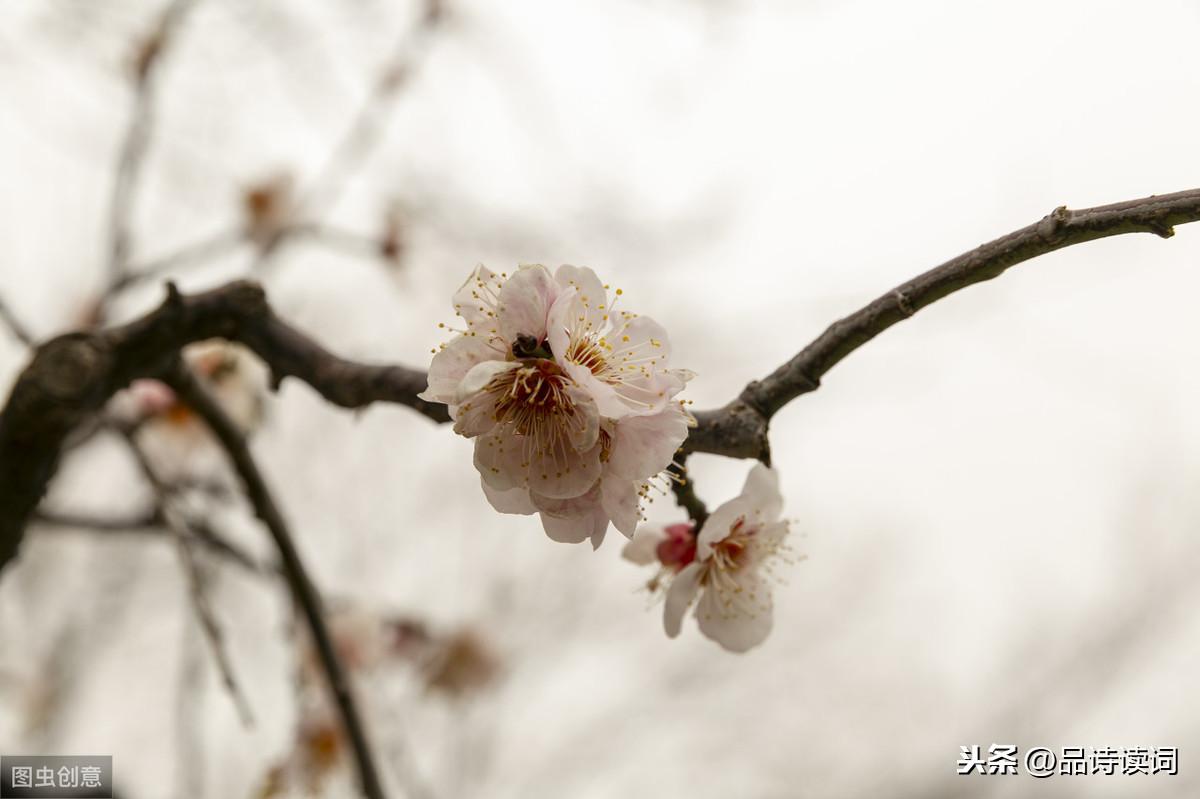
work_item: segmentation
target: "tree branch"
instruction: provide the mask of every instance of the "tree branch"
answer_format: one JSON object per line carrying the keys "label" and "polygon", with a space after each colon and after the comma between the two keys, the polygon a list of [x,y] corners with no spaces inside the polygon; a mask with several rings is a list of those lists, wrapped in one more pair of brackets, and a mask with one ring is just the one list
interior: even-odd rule
{"label": "tree branch", "polygon": [[[446,408],[417,398],[426,385],[425,372],[404,367],[355,363],[334,355],[275,315],[258,285],[247,282],[235,282],[205,293],[184,297],[168,284],[168,298],[160,308],[129,324],[103,331],[66,334],[41,345],[15,384],[0,417],[0,570],[15,555],[24,525],[52,477],[66,436],[133,378],[154,376],[188,343],[216,337],[239,342],[253,350],[270,368],[274,386],[290,375],[305,381],[333,404],[354,409],[378,401],[405,404],[439,424],[450,420]],[[1038,222],[964,254],[909,281],[834,324],[797,355],[761,381],[752,382],[725,408],[695,412],[698,423],[683,445],[684,453],[703,452],[770,462],[769,418],[794,398],[817,389],[824,374],[846,356],[889,327],[955,291],[998,276],[1013,265],[1051,251],[1104,237],[1142,231],[1169,237],[1173,226],[1200,220],[1200,189],[1076,211],[1060,208]]]}
{"label": "tree branch", "polygon": [[669,466],[667,471],[673,476],[671,483],[671,489],[675,496],[677,504],[685,510],[695,526],[694,530],[698,532],[707,519],[709,514],[706,504],[697,494],[693,483],[686,468],[686,456],[681,455]]}
{"label": "tree branch", "polygon": [[29,366],[19,375],[0,417],[0,569],[16,554],[24,525],[53,475],[66,438],[77,426],[97,412],[116,391],[138,377],[151,377],[160,372],[186,344],[216,337],[244,343],[269,365],[276,387],[286,376],[295,376],[310,384],[330,402],[343,407],[359,408],[378,400],[404,404],[440,423],[450,419],[444,406],[425,402],[416,396],[427,385],[424,372],[399,366],[379,366],[355,363],[336,357],[274,315],[260,286],[246,282],[236,282],[210,292],[184,298],[170,285],[166,301],[155,311],[129,324],[101,331],[69,333],[39,345]]}
{"label": "tree branch", "polygon": [[243,484],[246,496],[258,517],[268,529],[281,556],[281,565],[294,599],[302,610],[317,648],[319,657],[353,750],[363,793],[369,799],[384,799],[385,794],[371,754],[364,727],[356,706],[346,672],[340,661],[327,626],[320,597],[307,572],[285,520],[251,454],[242,433],[221,407],[180,362],[176,361],[163,375],[164,380],[188,406],[204,420],[222,447]]}
{"label": "tree branch", "polygon": [[738,398],[721,410],[696,413],[700,425],[685,444],[686,450],[711,452],[738,457],[754,457],[769,464],[770,456],[767,433],[769,419],[792,399],[817,389],[823,376],[845,357],[888,328],[938,300],[968,286],[998,277],[1014,265],[1065,247],[1115,235],[1146,232],[1166,238],[1173,235],[1175,226],[1200,220],[1200,190],[1191,190],[1075,211],[1060,207],[1039,221],[957,257],[901,285],[827,328],[819,337],[761,381],[750,382]]}

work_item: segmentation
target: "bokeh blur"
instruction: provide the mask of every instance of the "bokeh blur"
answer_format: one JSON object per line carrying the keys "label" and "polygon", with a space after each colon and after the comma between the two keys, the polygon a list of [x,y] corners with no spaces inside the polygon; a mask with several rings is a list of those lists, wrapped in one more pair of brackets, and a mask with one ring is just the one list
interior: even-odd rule
{"label": "bokeh blur", "polygon": [[[845,314],[919,272],[1049,213],[1196,187],[1200,6],[1187,0],[972,3],[686,0],[485,3],[479,0],[23,1],[0,4],[0,299],[36,338],[137,316],[160,302],[168,276],[189,292],[247,275],[263,282],[278,313],[346,357],[424,367],[452,314],[449,297],[479,261],[499,271],[521,262],[589,265],[671,332],[675,363],[698,372],[687,393],[698,409],[722,405]],[[699,635],[692,621],[670,641],[615,530],[600,551],[549,542],[535,519],[495,514],[481,494],[468,443],[401,406],[343,412],[294,380],[267,396],[254,363],[239,366],[252,445],[329,603],[392,794],[415,797],[1187,797],[1199,795],[1200,547],[1200,370],[1200,224],[1167,241],[1140,233],[1067,248],[942,301],[863,347],[774,419],[772,447],[802,554],[775,594],[775,631],[761,648],[735,657]],[[100,431],[67,456],[16,563],[0,575],[0,753],[113,754],[119,792],[132,799],[356,795],[353,774],[280,580],[206,549],[187,555],[142,513],[155,499],[125,441]],[[211,443],[180,413],[139,431],[154,469],[187,488],[192,511],[261,565],[273,554]],[[956,776],[962,745],[1179,748],[1178,776]],[[709,506],[736,494],[749,463],[696,455],[689,465]],[[197,613],[198,595],[211,611],[245,709],[228,692]],[[0,326],[0,385],[7,392],[29,350]],[[148,277],[110,291],[113,259]],[[650,506],[654,521],[682,518],[668,495]]]}

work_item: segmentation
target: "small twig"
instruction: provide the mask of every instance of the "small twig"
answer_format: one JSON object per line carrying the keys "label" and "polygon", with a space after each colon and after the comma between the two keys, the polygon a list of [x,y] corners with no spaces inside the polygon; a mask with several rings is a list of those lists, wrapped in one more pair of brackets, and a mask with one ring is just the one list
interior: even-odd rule
{"label": "small twig", "polygon": [[174,497],[169,485],[159,476],[131,434],[127,439],[130,451],[143,475],[155,494],[157,501],[157,512],[177,543],[184,572],[187,578],[192,605],[213,656],[223,683],[237,710],[242,723],[248,728],[254,727],[254,716],[248,701],[237,680],[224,641],[224,637],[208,599],[206,587],[207,579],[192,549],[193,537],[185,515],[174,508]]}
{"label": "small twig", "polygon": [[322,204],[327,207],[336,203],[347,180],[367,158],[381,137],[384,125],[400,93],[415,73],[433,32],[445,18],[444,0],[426,0],[425,11],[415,30],[402,35],[393,53],[380,70],[373,87],[324,166],[316,176],[297,206],[296,217],[312,217],[320,213]]}
{"label": "small twig", "polygon": [[212,236],[186,245],[174,252],[140,264],[130,266],[124,270],[122,275],[111,283],[108,293],[115,294],[133,285],[174,273],[186,268],[203,264],[234,250],[246,242],[244,230],[240,229],[225,231]]}
{"label": "small twig", "polygon": [[269,531],[279,551],[283,570],[295,601],[302,611],[316,646],[321,664],[353,750],[363,793],[369,799],[385,799],[384,790],[371,753],[365,729],[353,697],[349,680],[335,648],[325,618],[321,600],[295,545],[289,528],[250,452],[244,437],[236,424],[198,381],[180,362],[176,361],[162,378],[184,402],[204,420],[224,450],[234,470],[240,476],[247,497],[256,514]]}
{"label": "small twig", "polygon": [[134,104],[120,148],[110,206],[108,270],[110,285],[116,285],[123,279],[131,246],[131,223],[136,190],[154,124],[158,78],[162,60],[187,12],[194,5],[194,0],[173,0],[163,13],[150,37],[142,43],[134,65],[136,82]]}
{"label": "small twig", "polygon": [[686,467],[687,455],[679,455],[667,470],[672,475],[671,488],[680,507],[684,508],[694,523],[694,531],[698,533],[708,516],[708,509],[703,500],[696,494],[694,484]]}
{"label": "small twig", "polygon": [[[171,532],[157,509],[140,514],[121,517],[109,517],[72,512],[63,512],[39,509],[31,516],[30,523],[49,532],[65,532],[80,531],[104,533],[108,536],[125,534],[153,536],[161,536]],[[225,559],[247,572],[260,576],[279,572],[278,566],[264,566],[254,557],[214,530],[208,522],[200,519],[187,519],[188,537],[196,544]]]}
{"label": "small twig", "polygon": [[1,297],[0,300],[0,321],[5,324],[15,339],[27,347],[33,347],[35,344],[35,339],[30,331],[7,305]]}
{"label": "small twig", "polygon": [[33,514],[30,522],[56,529],[75,529],[111,533],[122,532],[158,534],[164,531],[162,515],[157,507],[142,512],[125,516],[104,516],[68,511],[59,511],[40,509]]}
{"label": "small twig", "polygon": [[188,579],[189,592],[196,615],[210,647],[226,690],[233,699],[243,725],[248,728],[255,726],[253,712],[235,676],[224,642],[224,637],[208,598],[207,577],[192,548],[192,542],[186,534],[187,523],[170,508],[164,512],[168,523],[175,530],[181,562]]}

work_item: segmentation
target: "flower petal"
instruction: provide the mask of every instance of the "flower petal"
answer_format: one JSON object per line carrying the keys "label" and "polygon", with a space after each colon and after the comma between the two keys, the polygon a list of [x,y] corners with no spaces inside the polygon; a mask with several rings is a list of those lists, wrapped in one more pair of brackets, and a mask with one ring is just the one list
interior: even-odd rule
{"label": "flower petal", "polygon": [[486,361],[502,359],[503,355],[489,345],[486,337],[465,335],[455,337],[435,354],[429,368],[427,389],[417,396],[427,401],[443,403],[452,406],[457,404],[457,393],[459,384],[469,371],[477,365]]}
{"label": "flower petal", "polygon": [[665,470],[688,435],[687,417],[679,404],[672,404],[659,413],[648,416],[628,416],[619,420],[615,427],[607,468],[612,473],[631,480],[640,480],[657,474]]}
{"label": "flower petal", "polygon": [[712,545],[726,538],[739,518],[748,518],[752,515],[753,509],[743,496],[739,495],[716,508],[704,523],[699,534],[697,544],[697,558],[702,560],[710,556],[712,551]]}
{"label": "flower petal", "polygon": [[601,500],[606,513],[615,527],[627,537],[631,537],[635,533],[638,523],[641,519],[641,509],[638,491],[639,484],[631,480],[623,479],[611,474],[605,474],[601,481]]}
{"label": "flower petal", "polygon": [[608,302],[608,293],[603,284],[591,268],[562,265],[555,271],[555,280],[562,292],[572,288],[576,289],[575,313],[573,328],[589,332],[598,332],[604,324]]}
{"label": "flower petal", "polygon": [[530,499],[528,490],[523,488],[514,488],[502,491],[494,488],[481,476],[481,483],[485,496],[494,509],[501,513],[521,515],[530,515],[538,511]]}
{"label": "flower petal", "polygon": [[683,569],[672,581],[666,596],[664,610],[664,628],[667,635],[672,638],[677,637],[681,629],[683,617],[694,599],[699,589],[699,583],[703,565],[695,561]]}
{"label": "flower petal", "polygon": [[754,518],[760,525],[778,520],[782,512],[783,500],[780,493],[778,472],[758,462],[749,472],[741,494],[753,508]]}
{"label": "flower petal", "polygon": [[501,394],[486,390],[493,380],[518,367],[517,362],[485,361],[472,368],[460,383],[456,396],[457,405],[454,428],[455,432],[466,437],[474,437],[491,431],[496,425],[496,403]]}
{"label": "flower petal", "polygon": [[608,526],[608,519],[600,505],[598,487],[594,486],[582,496],[565,499],[555,499],[542,496],[531,492],[530,497],[535,506],[541,511],[541,517],[545,531],[552,540],[569,543],[578,543],[590,538],[594,548],[598,547],[603,538]]}
{"label": "flower petal", "polygon": [[666,532],[661,526],[653,525],[644,525],[637,528],[631,539],[623,548],[621,554],[623,558],[639,565],[650,565],[658,562],[657,553],[657,548],[660,542],[666,539]]}
{"label": "flower petal", "polygon": [[773,620],[773,603],[769,587],[754,570],[742,570],[738,572],[737,595],[731,595],[728,590],[718,591],[711,585],[706,588],[697,607],[696,615],[701,632],[730,652],[744,652],[762,643],[771,631]]}
{"label": "flower petal", "polygon": [[557,286],[547,269],[540,265],[523,265],[502,285],[496,310],[499,333],[505,341],[511,343],[520,334],[530,335],[540,340],[546,336],[548,313],[557,294]]}
{"label": "flower petal", "polygon": [[520,437],[505,435],[503,431],[495,431],[475,438],[474,463],[483,481],[493,489],[502,492],[514,489],[526,490],[526,480],[527,466],[523,466],[524,460],[521,453],[522,441]]}
{"label": "flower petal", "polygon": [[495,325],[495,297],[503,283],[491,270],[479,263],[452,297],[452,301],[455,312],[465,320],[469,328],[479,328],[485,330]]}
{"label": "flower petal", "polygon": [[589,450],[581,452],[564,446],[556,452],[544,451],[533,451],[528,454],[527,469],[527,485],[533,491],[547,498],[561,499],[577,497],[587,492],[601,476],[601,447],[598,443]]}

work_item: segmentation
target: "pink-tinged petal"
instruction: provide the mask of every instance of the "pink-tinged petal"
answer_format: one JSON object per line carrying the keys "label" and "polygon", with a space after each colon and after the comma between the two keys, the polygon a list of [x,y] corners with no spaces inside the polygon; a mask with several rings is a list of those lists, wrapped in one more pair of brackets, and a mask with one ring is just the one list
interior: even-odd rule
{"label": "pink-tinged petal", "polygon": [[562,292],[572,288],[576,289],[578,298],[575,317],[572,326],[588,331],[599,332],[604,323],[604,319],[608,309],[608,293],[603,284],[591,268],[562,265],[555,271],[555,280]]}
{"label": "pink-tinged petal", "polygon": [[578,386],[568,385],[564,390],[574,406],[574,414],[564,421],[568,433],[568,439],[572,448],[580,452],[591,450],[599,441],[600,421],[600,413],[596,404],[588,393]]}
{"label": "pink-tinged petal", "polygon": [[518,363],[498,361],[485,361],[472,368],[460,383],[456,397],[457,404],[454,427],[455,432],[465,437],[473,437],[490,432],[497,425],[497,415],[496,404],[501,394],[495,391],[490,391],[486,388],[496,379],[518,367]]}
{"label": "pink-tinged petal", "polygon": [[455,396],[456,404],[462,404],[482,392],[493,380],[504,374],[520,367],[520,363],[500,360],[488,360],[477,364],[466,373],[460,382]]}
{"label": "pink-tinged petal", "polygon": [[551,540],[561,543],[580,543],[591,538],[594,527],[593,519],[589,516],[567,517],[556,517],[542,512],[541,519],[545,533]]}
{"label": "pink-tinged petal", "polygon": [[564,370],[592,399],[601,415],[607,418],[619,418],[632,412],[631,408],[618,394],[616,388],[596,378],[590,370],[585,366],[555,357]]}
{"label": "pink-tinged petal", "polygon": [[506,281],[501,289],[497,306],[497,316],[499,333],[506,342],[512,343],[520,333],[540,339],[546,335],[548,314],[557,294],[557,287],[548,270],[542,265],[523,265]]}
{"label": "pink-tinged petal", "polygon": [[555,361],[561,366],[565,367],[567,363],[563,356],[569,349],[571,332],[574,328],[573,320],[577,315],[578,288],[569,287],[559,290],[547,314],[547,322],[546,335],[552,351],[555,355]]}
{"label": "pink-tinged petal", "polygon": [[613,348],[614,364],[618,366],[624,365],[623,372],[632,373],[642,370],[646,372],[666,369],[670,353],[670,344],[666,330],[651,318],[646,316],[637,316],[631,318],[623,325],[615,329],[607,338]]}
{"label": "pink-tinged petal", "polygon": [[601,482],[601,500],[606,513],[615,527],[627,537],[632,537],[641,519],[640,498],[638,492],[639,484],[632,481],[618,478],[606,473]]}
{"label": "pink-tinged petal", "polygon": [[608,519],[600,505],[598,487],[594,487],[581,496],[565,499],[556,499],[542,496],[531,492],[530,498],[541,514],[544,529],[552,540],[570,543],[578,543],[590,538],[594,548],[598,547],[608,526]]}
{"label": "pink-tinged petal", "polygon": [[577,497],[587,492],[601,476],[601,446],[597,443],[592,449],[582,452],[576,451],[564,445],[556,451],[536,451],[528,453],[528,487],[536,493],[549,498],[560,499]]}
{"label": "pink-tinged petal", "polygon": [[664,628],[667,635],[672,638],[677,637],[681,629],[683,618],[694,599],[700,587],[699,583],[703,567],[701,563],[692,563],[683,569],[672,581],[665,598],[664,615]]}
{"label": "pink-tinged petal", "polygon": [[779,488],[778,472],[758,462],[751,470],[748,475],[741,494],[753,509],[753,521],[760,525],[778,520],[782,512],[783,501]]}
{"label": "pink-tinged petal", "polygon": [[504,355],[489,345],[485,336],[457,336],[434,355],[429,369],[427,390],[418,396],[426,401],[443,403],[449,405],[456,405],[458,387],[462,380],[472,368],[486,361],[503,360]]}
{"label": "pink-tinged petal", "polygon": [[514,489],[526,490],[526,475],[527,469],[522,452],[523,440],[519,437],[505,434],[501,431],[495,431],[475,438],[474,463],[482,478],[495,491],[506,491]]}
{"label": "pink-tinged petal", "polygon": [[650,565],[657,562],[657,546],[666,539],[666,533],[662,527],[655,525],[644,525],[637,528],[631,539],[623,548],[621,554],[623,558],[639,565]]}
{"label": "pink-tinged petal", "polygon": [[665,470],[688,435],[688,424],[686,415],[678,404],[672,404],[659,413],[651,416],[628,416],[619,420],[615,427],[607,468],[612,473],[631,480],[641,480],[657,474]]}
{"label": "pink-tinged petal", "polygon": [[514,488],[503,491],[493,488],[486,480],[481,478],[481,484],[485,495],[492,507],[500,513],[520,515],[530,515],[538,511],[530,499],[528,490],[523,488]]}
{"label": "pink-tinged petal", "polygon": [[153,415],[161,413],[174,407],[178,401],[176,394],[170,387],[160,381],[151,379],[138,379],[131,383],[128,392],[133,399],[136,410],[144,415]]}
{"label": "pink-tinged petal", "polygon": [[741,518],[749,518],[752,514],[753,510],[744,497],[738,496],[719,506],[710,515],[701,528],[698,538],[697,558],[704,560],[712,554],[712,545],[722,540],[728,536],[734,524]]}
{"label": "pink-tinged petal", "polygon": [[762,643],[770,633],[773,621],[773,604],[769,586],[752,570],[738,573],[738,594],[732,594],[729,590],[719,591],[711,585],[705,588],[695,613],[701,632],[728,651],[742,653]]}
{"label": "pink-tinged petal", "polygon": [[480,264],[475,268],[462,285],[453,295],[452,302],[456,313],[464,319],[470,328],[480,328],[485,331],[495,325],[495,297],[502,283],[493,272]]}

